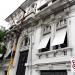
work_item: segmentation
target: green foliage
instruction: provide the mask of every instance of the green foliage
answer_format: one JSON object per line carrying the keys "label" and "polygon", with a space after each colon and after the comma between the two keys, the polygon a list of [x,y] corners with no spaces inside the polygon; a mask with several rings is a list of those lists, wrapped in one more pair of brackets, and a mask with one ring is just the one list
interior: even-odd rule
{"label": "green foliage", "polygon": [[0,29],[0,52],[1,54],[4,46],[4,45],[1,44],[4,40],[5,32],[1,30]]}
{"label": "green foliage", "polygon": [[5,32],[1,30],[0,31],[0,42],[3,42],[5,34]]}
{"label": "green foliage", "polygon": [[0,43],[0,53],[3,53],[1,54],[5,53],[6,49],[6,46],[5,45],[1,45]]}
{"label": "green foliage", "polygon": [[0,43],[0,53],[2,53],[2,48]]}

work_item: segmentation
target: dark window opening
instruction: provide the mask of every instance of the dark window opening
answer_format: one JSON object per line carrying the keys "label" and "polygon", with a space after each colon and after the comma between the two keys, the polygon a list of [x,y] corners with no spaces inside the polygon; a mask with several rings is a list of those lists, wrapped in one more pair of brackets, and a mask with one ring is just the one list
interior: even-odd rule
{"label": "dark window opening", "polygon": [[30,44],[30,39],[27,37],[25,38],[25,42],[24,46],[26,46]]}
{"label": "dark window opening", "polygon": [[25,46],[27,46],[28,42],[28,37],[26,37],[25,40]]}
{"label": "dark window opening", "polygon": [[48,49],[49,51],[50,47],[50,38],[46,47],[46,49]]}
{"label": "dark window opening", "polygon": [[58,47],[60,46],[57,45],[53,46],[53,50],[60,48]]}
{"label": "dark window opening", "polygon": [[56,1],[57,0],[52,0],[52,3]]}
{"label": "dark window opening", "polygon": [[50,50],[50,38],[48,42],[48,43],[46,47],[46,48],[41,49],[40,48],[39,53],[41,52],[45,52]]}
{"label": "dark window opening", "polygon": [[45,52],[49,50],[45,48],[42,49],[41,50],[40,48],[39,53],[41,52]]}
{"label": "dark window opening", "polygon": [[47,2],[46,4],[42,5],[39,9],[38,7],[38,10],[41,10],[48,6]]}
{"label": "dark window opening", "polygon": [[67,41],[67,32],[64,40],[64,43],[62,44],[53,46],[53,51],[55,49],[64,48],[68,46]]}
{"label": "dark window opening", "polygon": [[67,47],[68,46],[67,43],[67,33],[63,44],[60,44],[60,47],[63,48]]}

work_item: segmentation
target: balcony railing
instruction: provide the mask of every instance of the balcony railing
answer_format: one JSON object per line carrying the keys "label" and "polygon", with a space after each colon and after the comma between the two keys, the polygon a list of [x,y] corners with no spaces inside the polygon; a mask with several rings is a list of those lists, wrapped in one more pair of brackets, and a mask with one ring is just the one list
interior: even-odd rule
{"label": "balcony railing", "polygon": [[72,48],[66,47],[67,48],[63,48],[55,50],[48,51],[39,53],[36,55],[40,58],[38,59],[47,58],[57,57],[68,56],[72,56]]}

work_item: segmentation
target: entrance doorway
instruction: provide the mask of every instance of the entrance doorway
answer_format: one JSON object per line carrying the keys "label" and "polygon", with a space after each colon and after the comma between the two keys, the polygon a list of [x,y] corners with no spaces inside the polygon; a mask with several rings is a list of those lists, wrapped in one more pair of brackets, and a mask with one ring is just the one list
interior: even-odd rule
{"label": "entrance doorway", "polygon": [[41,73],[41,75],[67,75],[67,71],[65,70],[44,70],[40,71]]}
{"label": "entrance doorway", "polygon": [[25,75],[25,68],[26,70],[25,64],[27,61],[28,54],[28,50],[22,52],[20,52],[20,55],[18,65],[16,75]]}

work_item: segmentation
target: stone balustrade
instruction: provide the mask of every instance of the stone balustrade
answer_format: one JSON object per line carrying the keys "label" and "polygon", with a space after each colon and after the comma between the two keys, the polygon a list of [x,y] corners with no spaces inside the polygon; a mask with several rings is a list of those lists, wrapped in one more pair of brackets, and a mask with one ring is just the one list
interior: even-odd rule
{"label": "stone balustrade", "polygon": [[66,47],[67,48],[63,48],[55,50],[48,51],[39,53],[36,55],[40,58],[38,59],[47,58],[60,57],[67,56],[72,56],[72,48]]}

